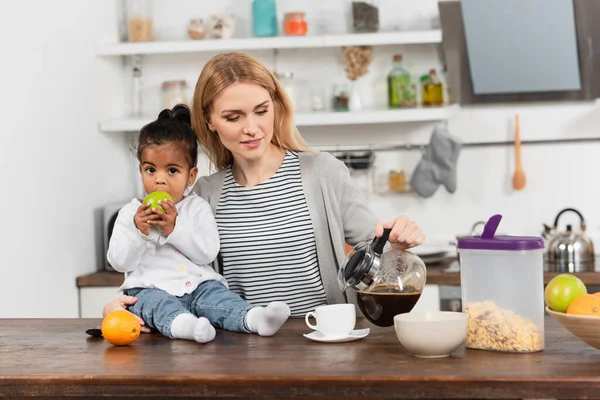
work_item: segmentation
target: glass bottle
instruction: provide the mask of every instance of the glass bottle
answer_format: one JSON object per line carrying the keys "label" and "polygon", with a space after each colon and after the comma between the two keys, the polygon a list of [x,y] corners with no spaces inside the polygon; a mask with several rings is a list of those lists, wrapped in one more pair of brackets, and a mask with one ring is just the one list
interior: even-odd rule
{"label": "glass bottle", "polygon": [[424,106],[439,106],[443,105],[443,85],[437,76],[435,69],[430,69],[429,74],[421,76],[422,94],[422,101]]}
{"label": "glass bottle", "polygon": [[253,34],[256,37],[268,37],[277,36],[278,32],[276,1],[274,0],[253,0],[252,7],[252,12]]}
{"label": "glass bottle", "polygon": [[416,106],[416,93],[415,86],[411,79],[410,73],[402,66],[402,55],[398,54],[393,56],[393,67],[387,76],[388,86],[388,106],[391,108],[412,107]]}
{"label": "glass bottle", "polygon": [[132,115],[138,117],[142,115],[142,69],[137,65],[133,67],[132,92]]}

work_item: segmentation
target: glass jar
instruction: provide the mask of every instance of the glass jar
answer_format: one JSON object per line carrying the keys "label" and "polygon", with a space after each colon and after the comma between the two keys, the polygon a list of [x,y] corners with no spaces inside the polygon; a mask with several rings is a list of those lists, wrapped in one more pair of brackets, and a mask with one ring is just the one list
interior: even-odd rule
{"label": "glass jar", "polygon": [[389,190],[393,192],[402,192],[406,191],[407,183],[404,171],[401,169],[396,170],[392,170],[389,172],[388,181]]}
{"label": "glass jar", "polygon": [[337,84],[333,86],[333,90],[332,107],[334,111],[349,111],[349,95],[350,89],[347,84]]}
{"label": "glass jar", "polygon": [[378,2],[375,0],[352,0],[352,9],[351,13],[352,17],[352,23],[353,31],[357,33],[376,32],[379,30],[379,11]]}
{"label": "glass jar", "polygon": [[205,38],[207,32],[207,28],[204,23],[202,19],[195,19],[190,21],[188,25],[187,32],[190,39],[197,40]]}
{"label": "glass jar", "polygon": [[463,312],[468,315],[469,325],[466,341],[467,348],[522,353],[541,351],[544,347],[544,302],[543,257],[544,245],[542,237],[494,235],[501,218],[500,214],[491,217],[485,226],[482,235],[459,238],[457,247],[461,271],[461,287]]}
{"label": "glass jar", "polygon": [[310,105],[312,111],[322,111],[326,109],[326,103],[324,91],[321,86],[313,86],[310,90]]}
{"label": "glass jar", "polygon": [[283,87],[288,97],[292,103],[295,107],[297,103],[296,92],[296,87],[294,79],[294,74],[291,72],[274,72],[279,82]]}
{"label": "glass jar", "polygon": [[152,10],[152,0],[127,0],[127,7],[126,11],[128,24],[128,42],[140,42],[153,41],[154,39],[153,19]]}
{"label": "glass jar", "polygon": [[284,29],[284,34],[288,36],[302,36],[307,34],[308,30],[308,25],[305,19],[305,12],[289,12],[284,15],[284,21],[283,25]]}
{"label": "glass jar", "polygon": [[187,88],[187,83],[183,80],[177,80],[173,81],[167,81],[163,82],[162,87],[162,92],[163,108],[167,108],[172,109],[175,105],[180,104],[187,104],[187,96],[186,92]]}
{"label": "glass jar", "polygon": [[277,36],[278,32],[276,1],[274,0],[253,0],[252,9],[253,35],[257,37],[268,37]]}

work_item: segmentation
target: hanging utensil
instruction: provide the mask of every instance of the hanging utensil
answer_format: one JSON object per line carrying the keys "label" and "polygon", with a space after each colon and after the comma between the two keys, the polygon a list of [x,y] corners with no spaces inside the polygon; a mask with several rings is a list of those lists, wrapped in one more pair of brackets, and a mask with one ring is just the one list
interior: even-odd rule
{"label": "hanging utensil", "polygon": [[522,166],[521,159],[521,146],[520,133],[519,116],[518,113],[515,117],[515,154],[516,160],[515,171],[513,177],[513,188],[518,191],[522,190],[525,186],[526,182],[526,177]]}

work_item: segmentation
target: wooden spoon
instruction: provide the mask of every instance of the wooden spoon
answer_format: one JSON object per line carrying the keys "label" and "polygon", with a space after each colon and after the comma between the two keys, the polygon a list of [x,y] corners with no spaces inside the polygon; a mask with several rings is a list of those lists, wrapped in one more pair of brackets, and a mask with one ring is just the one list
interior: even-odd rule
{"label": "wooden spoon", "polygon": [[526,178],[525,173],[522,166],[521,159],[521,145],[520,136],[519,115],[515,115],[515,154],[516,160],[515,171],[513,177],[513,188],[518,191],[522,190],[525,186],[526,182]]}

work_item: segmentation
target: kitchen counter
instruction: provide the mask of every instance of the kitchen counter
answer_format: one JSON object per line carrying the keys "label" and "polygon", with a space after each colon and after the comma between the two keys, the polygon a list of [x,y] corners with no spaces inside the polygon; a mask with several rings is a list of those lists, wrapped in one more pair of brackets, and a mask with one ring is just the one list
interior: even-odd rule
{"label": "kitchen counter", "polygon": [[142,334],[138,340],[129,346],[115,347],[100,338],[87,337],[85,330],[99,325],[101,319],[4,319],[0,327],[0,397],[18,398],[22,397],[56,399],[66,395],[75,398],[110,396],[114,398],[172,397],[223,398],[319,399],[452,398],[504,399],[517,398],[600,398],[600,352],[577,339],[550,318],[546,317],[546,348],[543,352],[528,354],[512,354],[459,348],[450,357],[441,359],[420,359],[406,353],[397,341],[393,328],[378,328],[359,317],[358,327],[371,327],[370,336],[354,342],[335,344],[313,342],[301,335],[309,331],[302,320],[289,320],[277,335],[270,337],[218,331],[215,341],[204,345],[182,340],[170,340],[159,334]]}
{"label": "kitchen counter", "polygon": [[[460,274],[457,272],[444,272],[444,270],[452,264],[457,259],[454,257],[448,257],[441,262],[429,264],[427,264],[427,284],[438,285],[460,285]],[[102,271],[78,277],[77,280],[77,285],[79,288],[86,287],[95,287],[120,286],[123,281],[123,274],[111,271]],[[575,273],[586,285],[600,285],[600,273],[596,272]],[[544,273],[544,283],[548,283],[553,277],[559,273]],[[600,259],[596,261],[596,265],[600,265]]]}

